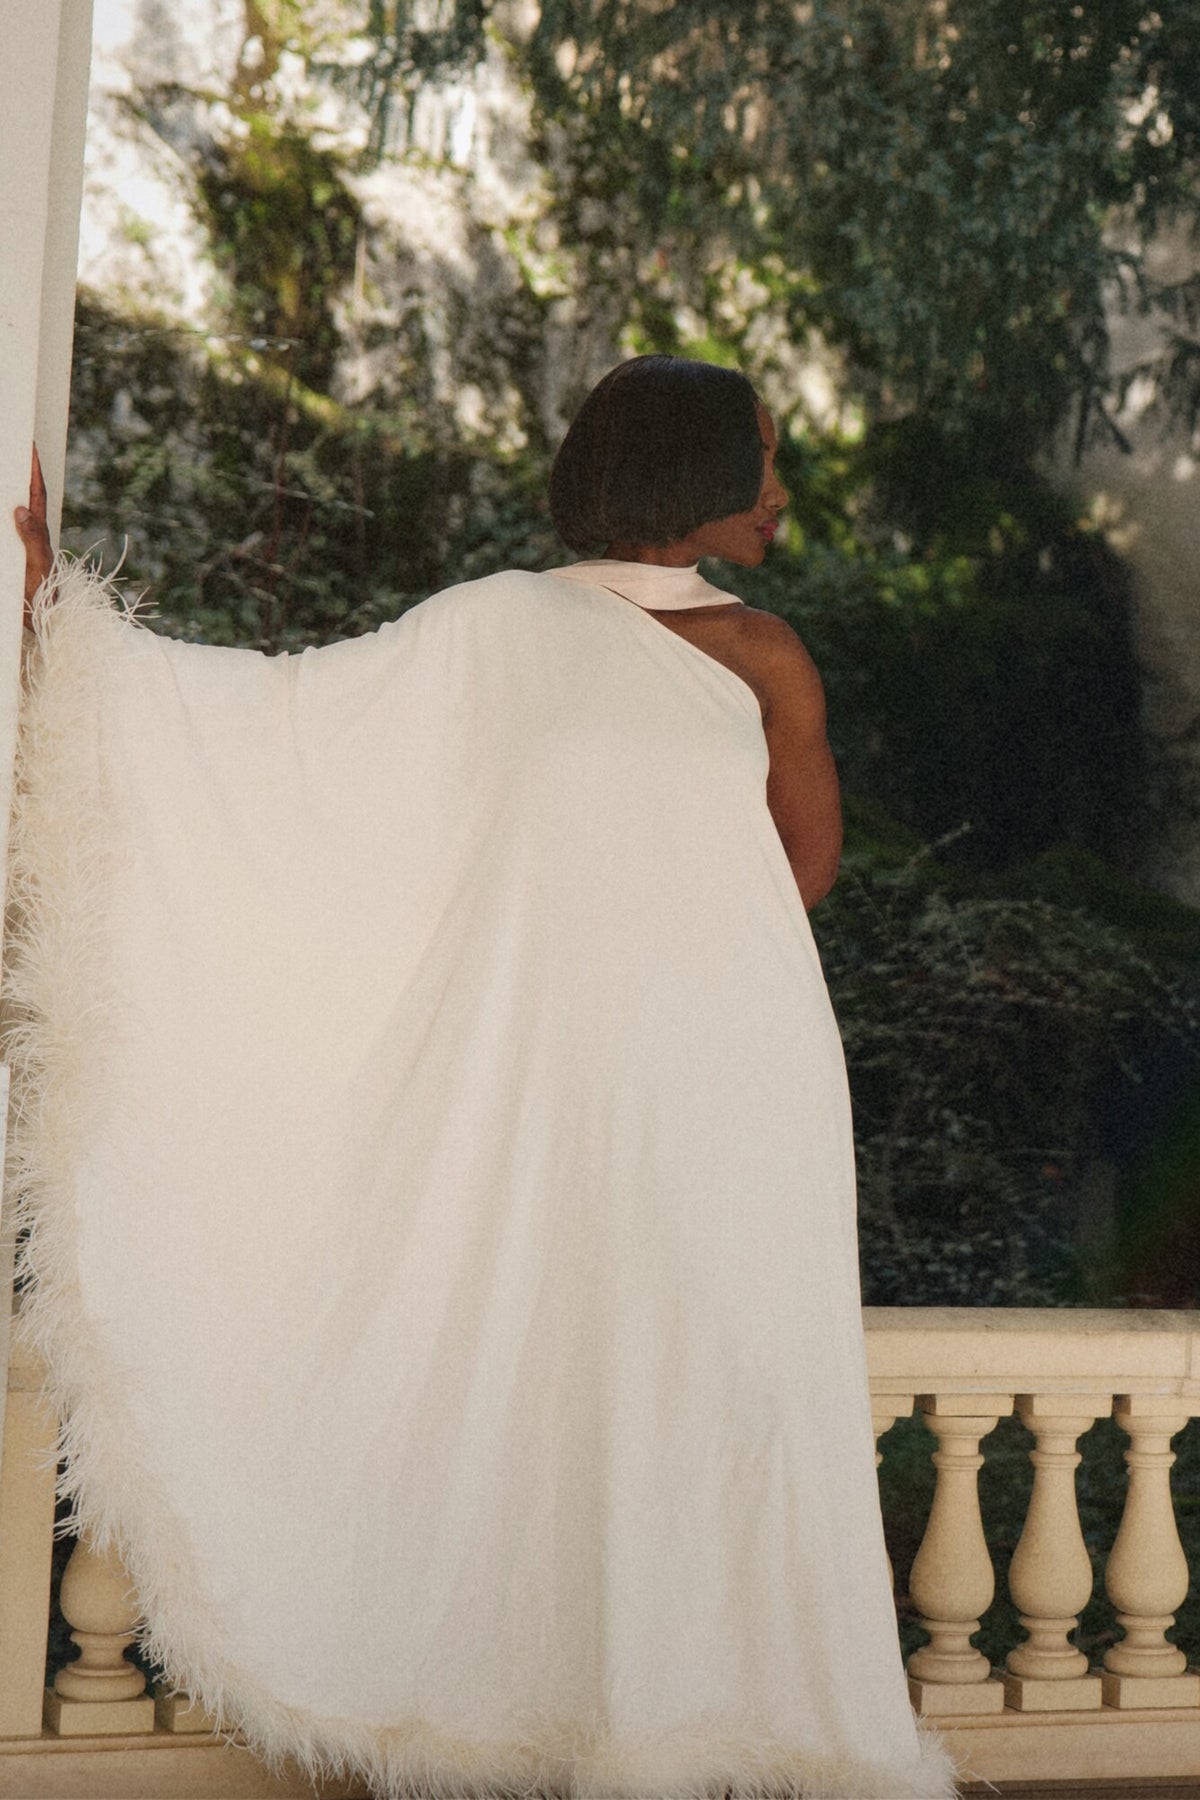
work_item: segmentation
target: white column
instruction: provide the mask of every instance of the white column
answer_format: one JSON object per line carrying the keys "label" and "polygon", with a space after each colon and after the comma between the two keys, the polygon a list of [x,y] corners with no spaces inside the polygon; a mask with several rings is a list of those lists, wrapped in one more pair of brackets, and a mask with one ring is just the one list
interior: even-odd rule
{"label": "white column", "polygon": [[[67,425],[78,230],[91,42],[91,0],[2,0],[0,64],[0,883],[4,876],[19,679],[24,554],[11,524],[11,509],[27,496],[31,443],[37,436],[49,489],[52,526],[58,529]],[[5,1402],[12,1259],[12,1228],[7,1215],[0,1220],[0,1410]]]}
{"label": "white column", "polygon": [[1186,1424],[1191,1411],[1185,1402],[1170,1396],[1118,1396],[1113,1413],[1130,1442],[1125,1454],[1130,1480],[1121,1522],[1106,1568],[1106,1587],[1126,1636],[1104,1656],[1103,1698],[1106,1705],[1121,1708],[1200,1707],[1200,1673],[1188,1672],[1184,1653],[1166,1641],[1165,1634],[1188,1591],[1189,1573],[1177,1530],[1170,1486],[1170,1470],[1175,1461],[1170,1439]]}
{"label": "white column", "polygon": [[81,1539],[72,1554],[63,1577],[60,1603],[80,1655],[60,1669],[45,1697],[45,1724],[60,1736],[121,1736],[152,1731],[155,1720],[155,1702],[145,1691],[145,1675],[127,1661],[124,1654],[132,1642],[139,1619],[127,1572],[113,1552],[100,1555]]}
{"label": "white column", "polygon": [[31,445],[36,435],[49,487],[52,529],[57,532],[62,502],[62,476],[68,419],[75,285],[91,43],[91,0],[39,0],[36,6],[7,0],[0,12],[5,44],[0,62],[0,424],[0,652],[4,671],[0,687],[0,769],[11,765],[24,555],[10,522],[10,509],[27,494]]}
{"label": "white column", "polygon": [[932,1457],[938,1476],[928,1526],[912,1569],[910,1589],[931,1643],[915,1652],[908,1660],[909,1689],[914,1709],[923,1714],[1000,1712],[1004,1704],[1004,1684],[993,1678],[989,1662],[969,1643],[994,1595],[994,1573],[983,1530],[976,1475],[983,1462],[978,1444],[1014,1406],[1012,1394],[921,1396],[920,1409],[939,1446]]}
{"label": "white column", "polygon": [[1030,1456],[1036,1473],[1025,1523],[1010,1566],[1009,1589],[1029,1638],[1007,1656],[1006,1705],[1020,1711],[1094,1710],[1102,1704],[1100,1677],[1088,1675],[1088,1659],[1069,1639],[1092,1593],[1093,1571],[1079,1521],[1074,1472],[1082,1459],[1076,1449],[1077,1438],[1110,1409],[1110,1395],[1060,1396],[1023,1395],[1017,1401],[1019,1416],[1037,1440]]}

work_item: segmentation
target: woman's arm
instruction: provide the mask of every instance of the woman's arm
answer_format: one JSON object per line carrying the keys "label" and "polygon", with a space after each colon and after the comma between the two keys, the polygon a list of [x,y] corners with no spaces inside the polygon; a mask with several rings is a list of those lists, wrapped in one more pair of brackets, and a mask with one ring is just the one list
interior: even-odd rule
{"label": "woman's arm", "polygon": [[31,623],[31,603],[39,588],[52,570],[54,555],[47,524],[47,500],[45,482],[35,444],[33,449],[28,507],[18,506],[13,513],[16,527],[26,552],[26,564],[24,594],[26,627]]}
{"label": "woman's arm", "polygon": [[771,615],[757,614],[754,627],[757,686],[763,698],[763,722],[770,760],[767,787],[767,803],[790,863],[805,907],[810,910],[832,889],[837,877],[842,845],[842,821],[838,775],[827,740],[825,698],[818,670],[798,637],[785,622]]}

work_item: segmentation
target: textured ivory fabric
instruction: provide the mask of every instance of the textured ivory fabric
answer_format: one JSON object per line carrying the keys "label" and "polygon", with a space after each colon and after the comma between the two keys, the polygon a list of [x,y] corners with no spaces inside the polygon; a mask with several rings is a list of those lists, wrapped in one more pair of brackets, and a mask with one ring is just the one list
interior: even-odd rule
{"label": "textured ivory fabric", "polygon": [[25,923],[10,977],[24,1087],[17,1144],[30,1221],[28,1328],[48,1356],[81,1520],[125,1555],[158,1653],[174,1678],[267,1752],[367,1772],[378,1795],[948,1796],[946,1757],[916,1730],[906,1701],[878,1512],[856,1269],[852,1144],[841,1051],[812,936],[764,799],[766,750],[756,701],[738,677],[613,593],[549,575],[504,574],[448,590],[367,639],[280,659],[168,642],[125,621],[70,567],[41,629],[25,723],[15,873]]}

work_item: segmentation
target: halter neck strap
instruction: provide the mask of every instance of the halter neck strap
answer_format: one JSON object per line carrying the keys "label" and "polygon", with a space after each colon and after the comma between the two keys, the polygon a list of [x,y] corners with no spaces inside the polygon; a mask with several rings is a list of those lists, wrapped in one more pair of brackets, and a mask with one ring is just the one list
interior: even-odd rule
{"label": "halter neck strap", "polygon": [[669,611],[720,605],[742,605],[737,597],[707,582],[699,573],[698,564],[676,567],[614,559],[597,559],[566,566],[551,571],[557,576],[604,588],[646,610]]}

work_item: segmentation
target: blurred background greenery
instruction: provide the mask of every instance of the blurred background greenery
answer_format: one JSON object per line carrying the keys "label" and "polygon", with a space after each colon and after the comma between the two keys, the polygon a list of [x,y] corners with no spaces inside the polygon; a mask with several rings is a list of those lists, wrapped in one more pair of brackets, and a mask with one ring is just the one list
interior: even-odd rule
{"label": "blurred background greenery", "polygon": [[[567,559],[545,511],[545,474],[559,434],[591,382],[623,355],[655,348],[742,366],[778,415],[790,521],[762,571],[708,573],[796,625],[824,671],[850,826],[845,872],[814,921],[842,1025],[857,1110],[865,1298],[884,1304],[1200,1305],[1200,910],[1146,878],[1157,857],[1197,829],[1187,745],[1148,730],[1129,567],[1069,473],[1095,446],[1123,449],[1132,395],[1144,423],[1190,441],[1200,409],[1197,153],[1200,146],[1200,1],[932,0],[686,0],[245,0],[240,10],[189,0],[176,21],[133,0],[98,59],[85,237],[103,241],[80,290],[65,535],[150,588],[161,628],[208,642],[290,651],[373,628],[439,587],[510,565],[544,569]],[[1152,348],[1131,363],[1113,354],[1117,323],[1153,318]],[[138,156],[171,202],[156,211],[129,174]]]}

